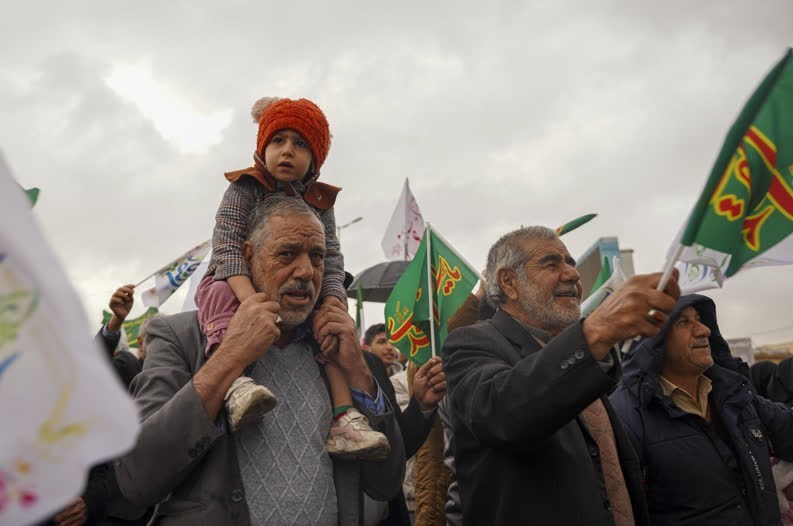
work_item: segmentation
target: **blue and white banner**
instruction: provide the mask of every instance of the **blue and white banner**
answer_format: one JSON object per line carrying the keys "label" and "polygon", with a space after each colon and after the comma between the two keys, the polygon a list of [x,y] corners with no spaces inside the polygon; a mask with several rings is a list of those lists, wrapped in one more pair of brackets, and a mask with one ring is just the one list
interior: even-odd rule
{"label": "blue and white banner", "polygon": [[142,296],[143,304],[148,307],[158,307],[170,297],[193,273],[199,266],[211,248],[211,241],[206,241],[192,249],[155,273],[155,287],[143,292]]}

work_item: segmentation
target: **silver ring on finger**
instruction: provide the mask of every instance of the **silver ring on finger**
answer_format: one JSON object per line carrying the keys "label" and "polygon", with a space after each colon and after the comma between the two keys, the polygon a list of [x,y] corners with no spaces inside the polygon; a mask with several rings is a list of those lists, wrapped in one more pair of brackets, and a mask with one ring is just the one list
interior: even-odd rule
{"label": "silver ring on finger", "polygon": [[659,311],[655,309],[651,309],[647,312],[647,316],[650,322],[657,324],[659,321],[657,317],[659,313]]}

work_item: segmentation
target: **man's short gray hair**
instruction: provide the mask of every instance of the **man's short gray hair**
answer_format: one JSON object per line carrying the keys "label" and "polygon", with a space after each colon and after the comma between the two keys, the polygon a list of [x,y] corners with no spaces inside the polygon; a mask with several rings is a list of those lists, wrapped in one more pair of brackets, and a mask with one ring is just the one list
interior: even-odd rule
{"label": "man's short gray hair", "polygon": [[318,213],[301,198],[288,196],[281,194],[270,194],[253,209],[249,215],[246,239],[252,243],[255,249],[260,249],[264,241],[270,237],[269,219],[275,216],[311,216],[317,219],[324,231],[324,225],[319,218]]}
{"label": "man's short gray hair", "polygon": [[484,275],[486,286],[486,297],[493,306],[500,307],[505,301],[506,297],[498,282],[498,272],[502,269],[508,269],[520,275],[524,266],[528,260],[529,256],[524,250],[522,246],[523,241],[536,239],[541,240],[551,240],[559,237],[555,230],[542,226],[528,226],[510,232],[504,235],[490,248],[487,259],[487,264]]}

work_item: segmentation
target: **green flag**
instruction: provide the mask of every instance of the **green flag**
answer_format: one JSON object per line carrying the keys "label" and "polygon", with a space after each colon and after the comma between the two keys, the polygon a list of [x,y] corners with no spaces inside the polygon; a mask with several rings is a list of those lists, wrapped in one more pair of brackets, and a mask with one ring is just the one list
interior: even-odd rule
{"label": "green flag", "polygon": [[40,190],[39,188],[33,187],[34,188],[26,189],[25,191],[32,207],[36,204],[37,201],[39,196]]}
{"label": "green flag", "polygon": [[28,189],[26,189],[19,185],[20,189],[24,191],[27,197],[31,207],[35,206],[39,196],[40,190],[39,188],[35,187]]}
{"label": "green flag", "polygon": [[[130,348],[131,347],[139,347],[137,342],[141,324],[147,319],[152,317],[158,313],[158,309],[154,307],[151,307],[137,318],[123,322],[122,327],[126,333]],[[108,323],[112,316],[112,313],[103,310],[103,316],[102,325]]]}
{"label": "green flag", "polygon": [[587,223],[597,216],[597,214],[587,214],[564,224],[556,229],[557,234],[561,236],[570,232]]}
{"label": "green flag", "polygon": [[[421,242],[414,257],[395,286],[386,303],[385,316],[389,340],[403,354],[421,366],[434,354],[430,341],[434,333],[435,354],[439,353],[447,334],[446,326],[449,319],[462,304],[480,277],[465,260],[455,252],[441,236],[427,225]],[[430,298],[434,306],[434,324],[430,327]],[[428,242],[432,270],[428,272]]]}
{"label": "green flag", "polygon": [[756,89],[730,129],[701,195],[693,208],[678,245],[672,248],[679,255],[673,259],[685,262],[711,265],[727,278],[748,265],[793,264],[793,50],[789,49]]}
{"label": "green flag", "polygon": [[588,295],[591,295],[601,287],[611,276],[613,272],[610,264],[607,258],[603,258],[603,261],[600,270],[590,291]]}

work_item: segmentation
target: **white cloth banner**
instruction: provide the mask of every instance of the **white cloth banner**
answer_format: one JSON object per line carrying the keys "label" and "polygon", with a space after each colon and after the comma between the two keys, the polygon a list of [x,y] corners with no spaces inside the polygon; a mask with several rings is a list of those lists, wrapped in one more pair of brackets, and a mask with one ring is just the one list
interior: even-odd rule
{"label": "white cloth banner", "polygon": [[105,353],[96,346],[81,302],[65,273],[34,220],[28,199],[18,186],[0,155],[0,292],[0,419],[3,423],[0,433],[0,524],[17,526],[36,523],[67,506],[82,492],[90,466],[122,454],[134,445],[138,430],[137,409],[117,378]]}
{"label": "white cloth banner", "polygon": [[155,287],[143,292],[142,296],[143,304],[148,307],[159,307],[192,275],[211,248],[211,241],[206,241],[192,249],[155,273]]}
{"label": "white cloth banner", "polygon": [[206,273],[211,257],[205,257],[205,258],[192,274],[187,294],[183,303],[182,312],[197,310],[197,306],[195,302],[195,294],[200,283]]}
{"label": "white cloth banner", "polygon": [[[690,294],[714,288],[721,288],[726,278],[725,274],[730,264],[732,255],[694,243],[692,246],[684,246],[675,264],[680,273],[679,284],[682,294]],[[793,236],[792,234],[756,257],[743,264],[736,273],[752,268],[766,266],[788,265],[793,264]],[[667,252],[667,261],[671,260],[679,248],[685,226],[689,222],[686,221]]]}
{"label": "white cloth banner", "polygon": [[391,218],[382,241],[382,246],[387,260],[409,260],[413,258],[420,244],[425,228],[425,224],[417,203],[409,187],[408,179],[406,178],[402,192],[396,208]]}

